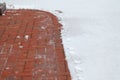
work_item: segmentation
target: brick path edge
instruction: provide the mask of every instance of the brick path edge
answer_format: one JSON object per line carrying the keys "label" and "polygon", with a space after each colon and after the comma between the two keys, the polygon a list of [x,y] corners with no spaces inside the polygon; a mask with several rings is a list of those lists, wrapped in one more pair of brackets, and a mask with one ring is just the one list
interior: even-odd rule
{"label": "brick path edge", "polygon": [[22,9],[18,9],[14,10],[10,9],[6,11],[4,16],[0,16],[0,80],[71,80],[71,76],[69,71],[67,62],[65,58],[65,54],[62,42],[61,34],[61,30],[62,26],[59,22],[57,17],[54,15],[52,13],[40,10]]}

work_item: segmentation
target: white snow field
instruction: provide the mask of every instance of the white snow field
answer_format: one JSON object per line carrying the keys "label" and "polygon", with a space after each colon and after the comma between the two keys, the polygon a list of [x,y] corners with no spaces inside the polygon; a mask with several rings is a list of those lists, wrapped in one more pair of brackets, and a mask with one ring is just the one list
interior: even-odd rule
{"label": "white snow field", "polygon": [[[120,80],[120,0],[1,0],[0,2],[6,2],[9,8],[25,8],[40,9],[44,10],[51,11],[59,17],[60,17],[61,21],[60,21],[63,25],[62,36],[65,49],[66,58],[68,62],[70,71],[71,72],[72,80]],[[58,13],[53,10],[60,10],[64,12],[61,14]]]}

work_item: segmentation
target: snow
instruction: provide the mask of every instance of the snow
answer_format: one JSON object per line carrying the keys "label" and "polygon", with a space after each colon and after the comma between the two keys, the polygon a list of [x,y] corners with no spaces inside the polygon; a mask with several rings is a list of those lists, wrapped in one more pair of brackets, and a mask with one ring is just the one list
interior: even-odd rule
{"label": "snow", "polygon": [[19,45],[19,49],[20,47],[21,49],[25,47],[21,45]]}
{"label": "snow", "polygon": [[[66,55],[66,58],[68,62],[70,71],[72,76],[72,80],[120,80],[120,53],[120,26],[120,0],[70,0],[53,0],[55,1],[49,0],[23,0],[25,1],[17,0],[1,0],[0,2],[5,2],[10,5],[6,6],[12,8],[25,8],[40,9],[53,12],[54,14],[58,16],[61,21],[59,21],[63,24],[62,37]],[[54,10],[60,10],[64,13],[59,13]]]}
{"label": "snow", "polygon": [[19,39],[21,38],[18,34],[18,36],[15,37]]}
{"label": "snow", "polygon": [[8,70],[11,68],[9,67],[4,68],[7,70]]}
{"label": "snow", "polygon": [[29,35],[25,35],[24,37],[27,41],[29,39]]}

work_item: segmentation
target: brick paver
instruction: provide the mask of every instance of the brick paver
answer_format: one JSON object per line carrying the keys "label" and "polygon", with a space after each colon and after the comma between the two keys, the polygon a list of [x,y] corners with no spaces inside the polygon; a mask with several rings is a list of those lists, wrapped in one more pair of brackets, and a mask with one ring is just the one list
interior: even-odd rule
{"label": "brick paver", "polygon": [[61,38],[61,24],[60,24],[55,16],[48,12],[37,10],[7,10],[4,16],[0,16],[0,80],[71,80],[70,74],[68,68],[67,63],[65,59],[64,51]]}

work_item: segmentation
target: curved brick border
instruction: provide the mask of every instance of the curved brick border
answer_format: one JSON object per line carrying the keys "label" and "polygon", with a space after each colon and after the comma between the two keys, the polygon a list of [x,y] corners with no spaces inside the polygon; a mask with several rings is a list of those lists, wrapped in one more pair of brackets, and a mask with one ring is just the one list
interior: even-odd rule
{"label": "curved brick border", "polygon": [[61,38],[61,26],[62,26],[58,21],[57,17],[52,14],[48,12],[37,10],[25,10],[21,9],[19,10],[7,10],[5,16],[0,16],[0,80],[71,80],[70,74],[67,63],[65,59],[64,51]]}

